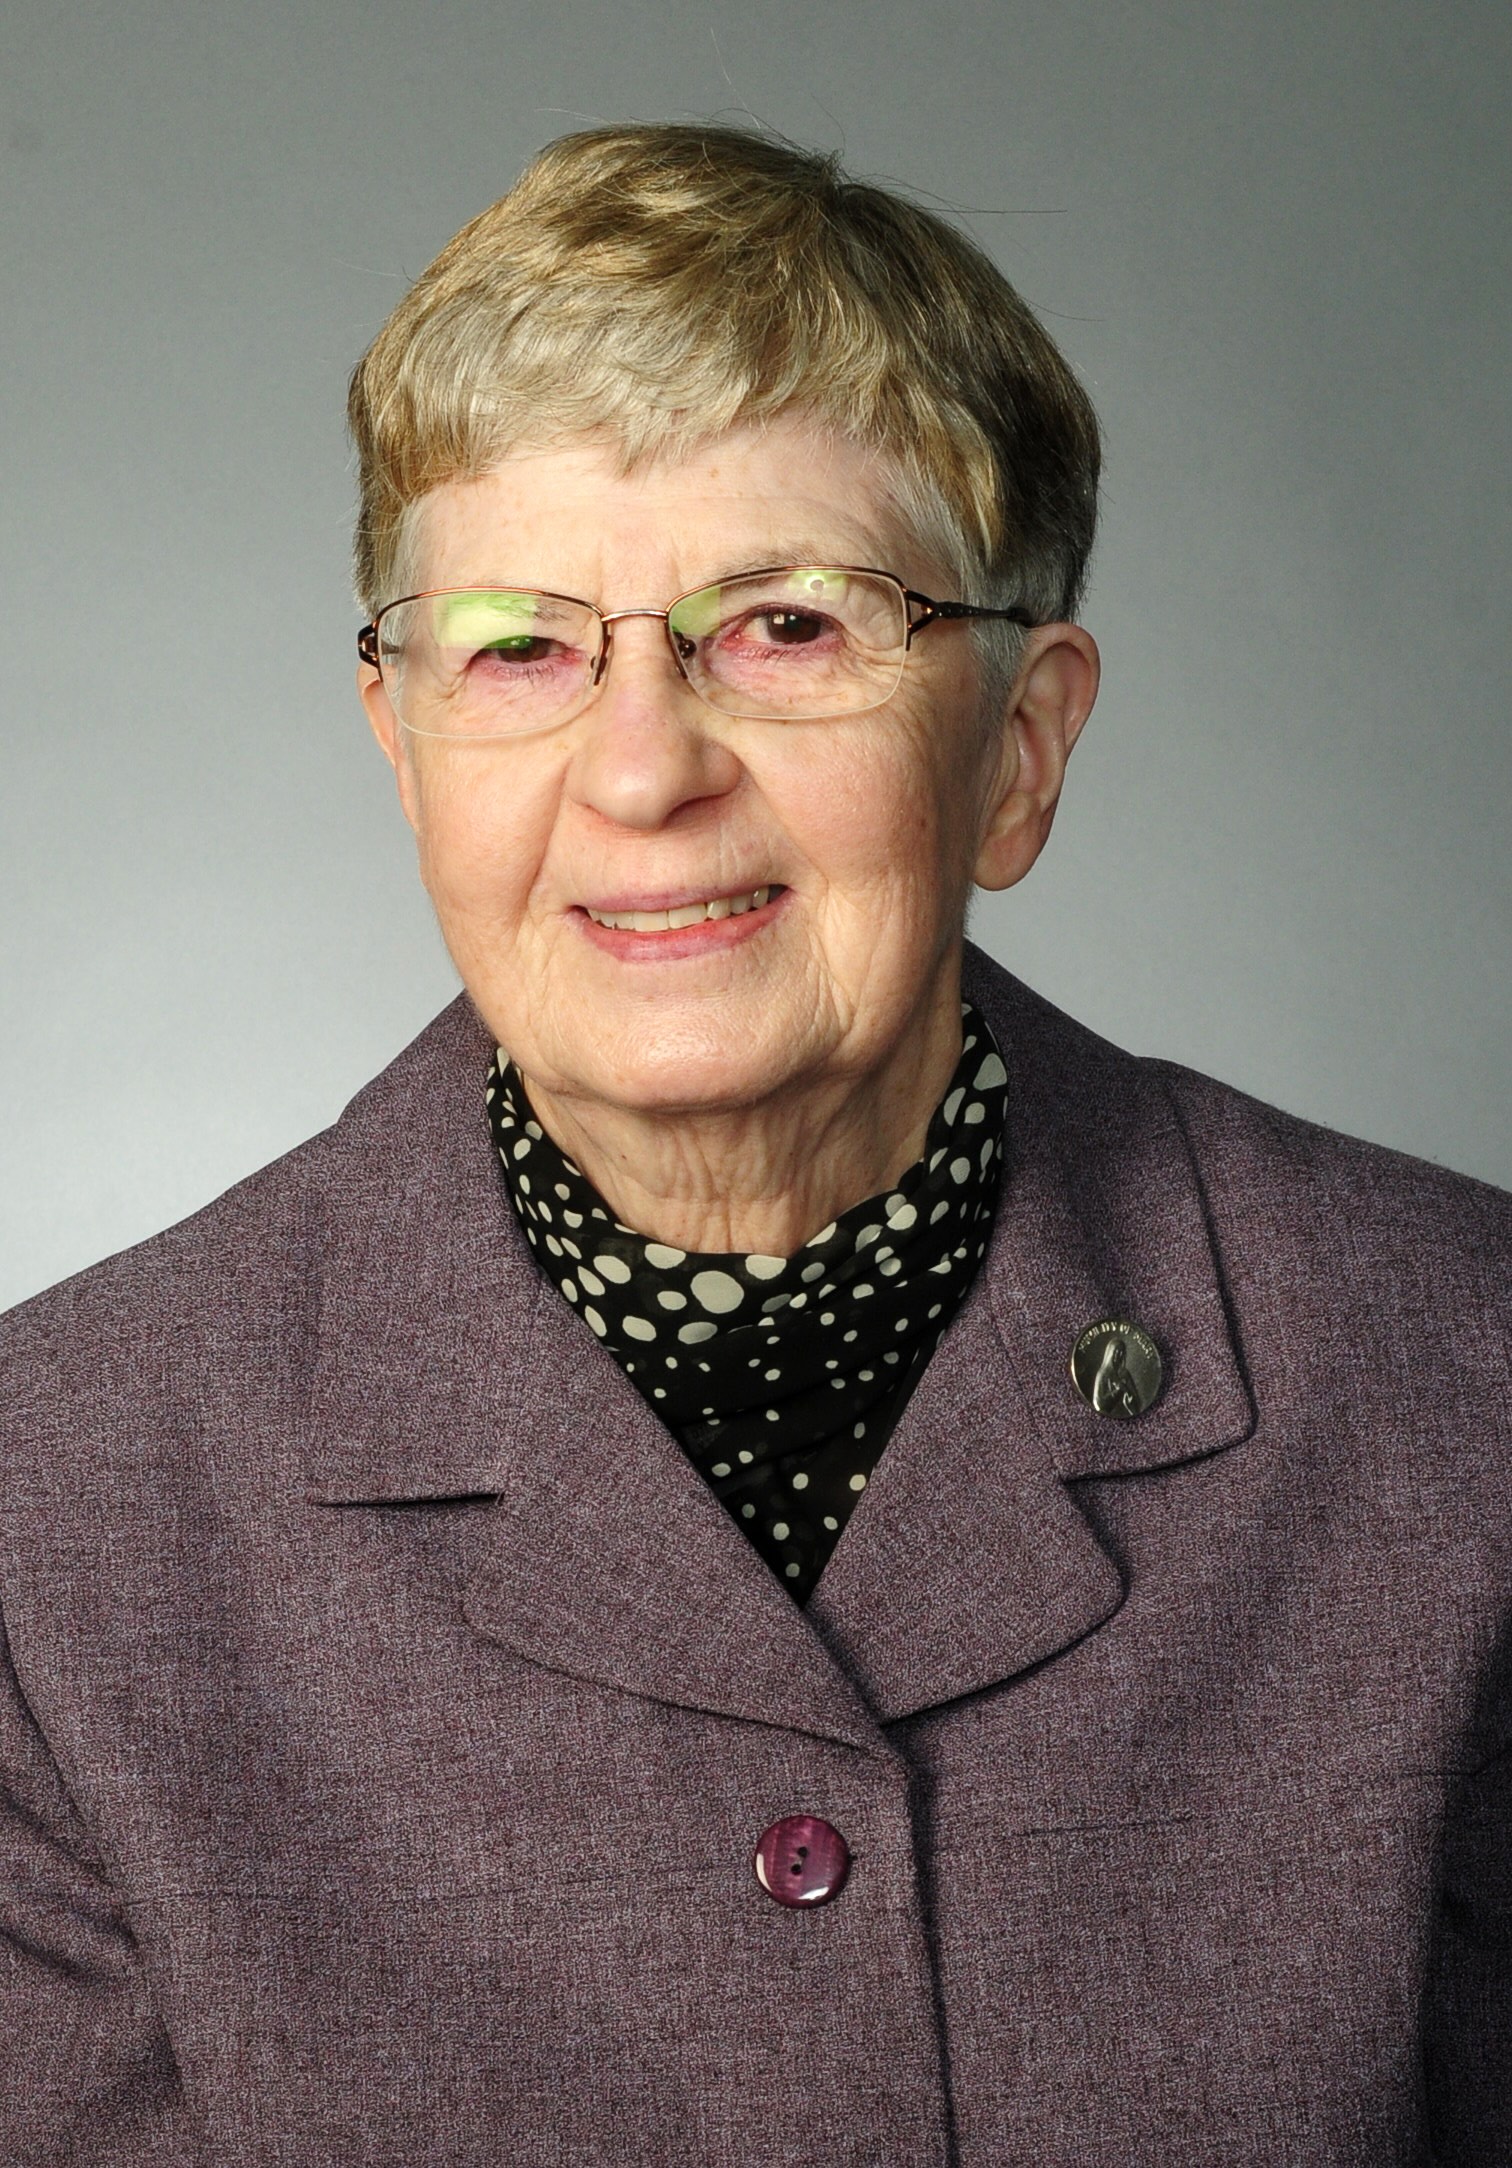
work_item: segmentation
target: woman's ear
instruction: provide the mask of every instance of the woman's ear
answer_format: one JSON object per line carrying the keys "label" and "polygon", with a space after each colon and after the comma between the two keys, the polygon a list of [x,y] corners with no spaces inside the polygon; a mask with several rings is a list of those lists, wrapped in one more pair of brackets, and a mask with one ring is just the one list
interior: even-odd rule
{"label": "woman's ear", "polygon": [[1095,640],[1082,628],[1068,622],[1039,627],[1030,632],[1015,682],[1006,699],[1000,723],[1000,756],[992,775],[974,876],[977,886],[991,890],[1007,889],[1029,873],[1049,835],[1070,754],[1097,697],[1101,663]]}
{"label": "woman's ear", "polygon": [[358,663],[357,689],[370,726],[381,750],[393,769],[401,806],[412,828],[417,828],[418,798],[408,744],[378,671],[368,663]]}

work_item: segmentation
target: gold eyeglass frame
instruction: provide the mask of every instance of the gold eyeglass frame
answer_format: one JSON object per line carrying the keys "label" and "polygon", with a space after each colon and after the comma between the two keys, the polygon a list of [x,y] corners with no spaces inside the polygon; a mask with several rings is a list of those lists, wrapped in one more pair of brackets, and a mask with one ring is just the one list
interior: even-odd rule
{"label": "gold eyeglass frame", "polygon": [[[899,576],[875,567],[829,564],[821,566],[772,565],[702,583],[676,596],[663,610],[640,606],[606,613],[584,598],[501,581],[432,588],[391,599],[359,631],[356,642],[359,659],[382,675],[380,629],[384,618],[396,608],[442,595],[505,592],[569,604],[588,613],[600,626],[599,648],[587,676],[583,706],[603,681],[612,656],[612,627],[620,621],[637,618],[661,620],[677,673],[710,712],[739,716],[739,710],[719,708],[690,678],[670,617],[682,604],[714,588],[808,570],[841,572],[881,581],[897,591],[904,610],[904,639],[897,680],[871,707],[883,705],[897,689],[916,634],[935,622],[997,619],[1032,630],[1040,621],[1020,606],[997,608],[932,598],[908,586]],[[829,720],[824,714],[810,717],[780,716],[746,718],[778,721]],[[575,719],[582,706],[564,711],[557,724]],[[840,709],[835,714],[866,713],[870,709]],[[400,715],[401,726],[414,730]]]}

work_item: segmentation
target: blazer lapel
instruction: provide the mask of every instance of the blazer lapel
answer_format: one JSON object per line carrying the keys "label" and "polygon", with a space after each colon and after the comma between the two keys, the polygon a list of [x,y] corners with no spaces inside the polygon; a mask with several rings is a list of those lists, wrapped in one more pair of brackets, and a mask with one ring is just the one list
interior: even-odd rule
{"label": "blazer lapel", "polygon": [[1032,1420],[1020,1370],[1005,1345],[987,1288],[980,1282],[936,1353],[809,1603],[811,1618],[883,1723],[1006,1681],[1073,1644],[1112,1615],[1124,1597],[1123,1581],[1063,1483]]}
{"label": "blazer lapel", "polygon": [[305,1432],[307,1495],[317,1505],[357,1507],[469,1495],[495,1498],[465,1610],[474,1627],[535,1663],[649,1698],[836,1738],[874,1754],[888,1751],[858,1691],[610,1357],[536,1271],[502,1189],[482,1101],[490,1043],[468,1008],[459,1001],[356,1101],[331,1136],[318,1347]]}
{"label": "blazer lapel", "polygon": [[596,1343],[583,1347],[587,1328],[550,1290],[525,1353],[530,1397],[502,1444],[500,1494],[484,1562],[468,1595],[467,1612],[474,1625],[537,1662],[651,1698],[838,1739],[871,1752],[886,1751],[873,1719],[857,1689],[643,1400]]}
{"label": "blazer lapel", "polygon": [[[966,988],[991,1022],[1009,1068],[1009,1156],[994,1237],[976,1285],[918,1387],[808,1608],[815,1623],[884,1722],[1008,1680],[1076,1642],[1114,1614],[1124,1594],[1121,1577],[1074,1500],[1078,1479],[1150,1470],[1231,1446],[1250,1434],[1255,1414],[1233,1341],[1195,1167],[1159,1073],[1096,1040],[970,950]],[[1070,1348],[1084,1326],[1106,1316],[1126,1317],[1152,1333],[1163,1352],[1166,1386],[1154,1407],[1132,1423],[1093,1414],[1070,1382]]]}

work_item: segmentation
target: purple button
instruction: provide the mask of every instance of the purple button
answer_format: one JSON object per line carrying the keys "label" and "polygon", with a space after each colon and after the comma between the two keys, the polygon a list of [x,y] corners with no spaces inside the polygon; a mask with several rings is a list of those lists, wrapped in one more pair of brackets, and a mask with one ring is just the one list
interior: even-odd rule
{"label": "purple button", "polygon": [[814,1816],[799,1814],[782,1818],[767,1828],[758,1841],[753,1862],[756,1878],[771,1897],[785,1906],[799,1907],[823,1904],[838,1894],[847,1877],[851,1854],[842,1836],[831,1824]]}

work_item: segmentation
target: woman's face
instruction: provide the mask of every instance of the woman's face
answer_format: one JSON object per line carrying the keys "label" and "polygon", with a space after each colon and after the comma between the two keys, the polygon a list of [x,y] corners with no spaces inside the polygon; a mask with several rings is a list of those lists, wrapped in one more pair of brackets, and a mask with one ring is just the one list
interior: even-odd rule
{"label": "woman's face", "polygon": [[[965,626],[935,626],[917,642],[897,692],[878,710],[819,721],[744,720],[710,711],[679,676],[660,623],[634,619],[615,625],[609,674],[576,718],[537,734],[480,743],[412,736],[397,727],[375,672],[363,671],[363,699],[397,771],[425,882],[454,962],[486,1023],[529,1079],[550,1095],[642,1113],[744,1108],[866,1078],[956,999],[954,960],[983,830],[1015,760],[1013,733],[983,728],[976,657]],[[735,571],[791,562],[877,566],[934,595],[950,592],[950,576],[921,557],[892,510],[875,458],[792,418],[625,477],[590,443],[513,454],[481,477],[438,488],[419,510],[416,587],[533,586],[585,598],[606,611],[654,607]],[[600,917],[749,898],[763,890],[766,904],[665,931],[606,927]]]}

